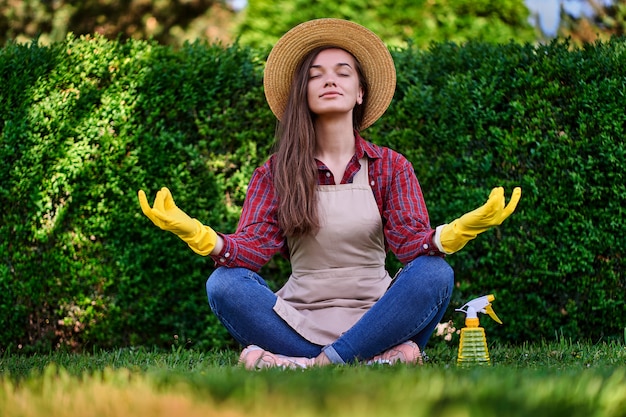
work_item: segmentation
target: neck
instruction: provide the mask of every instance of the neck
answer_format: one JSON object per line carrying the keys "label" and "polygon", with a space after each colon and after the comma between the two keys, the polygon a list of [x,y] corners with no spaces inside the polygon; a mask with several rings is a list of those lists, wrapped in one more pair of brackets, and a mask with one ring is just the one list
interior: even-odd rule
{"label": "neck", "polygon": [[355,151],[355,141],[352,121],[346,122],[345,120],[331,123],[327,122],[323,123],[316,123],[316,157],[322,160],[329,159],[340,159],[351,158]]}

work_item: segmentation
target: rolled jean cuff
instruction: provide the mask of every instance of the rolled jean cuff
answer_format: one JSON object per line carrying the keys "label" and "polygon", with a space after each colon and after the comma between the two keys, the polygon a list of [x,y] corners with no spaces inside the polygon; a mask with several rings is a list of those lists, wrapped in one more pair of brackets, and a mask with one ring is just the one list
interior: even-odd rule
{"label": "rolled jean cuff", "polygon": [[326,355],[332,364],[345,364],[345,362],[339,355],[332,345],[328,345],[324,347],[323,346],[322,350]]}

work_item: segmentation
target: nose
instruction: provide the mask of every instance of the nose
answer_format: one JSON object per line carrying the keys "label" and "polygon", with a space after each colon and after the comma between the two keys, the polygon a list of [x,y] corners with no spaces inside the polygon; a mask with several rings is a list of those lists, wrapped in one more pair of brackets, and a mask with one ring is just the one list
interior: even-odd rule
{"label": "nose", "polygon": [[332,76],[328,76],[325,81],[324,87],[336,86],[336,83],[333,77]]}

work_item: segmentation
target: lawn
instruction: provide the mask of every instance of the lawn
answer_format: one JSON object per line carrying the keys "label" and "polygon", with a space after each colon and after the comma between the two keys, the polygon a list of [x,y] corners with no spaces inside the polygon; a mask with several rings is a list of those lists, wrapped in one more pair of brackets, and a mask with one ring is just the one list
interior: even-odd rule
{"label": "lawn", "polygon": [[455,363],[456,348],[440,345],[428,351],[429,359],[424,366],[347,366],[300,370],[281,370],[247,371],[236,365],[238,351],[203,352],[173,348],[169,353],[140,349],[126,349],[88,354],[57,353],[30,356],[6,354],[0,358],[0,410],[3,417],[94,416],[102,417],[125,416],[352,416],[459,416],[555,416],[626,416],[626,347],[621,343],[578,343],[559,341],[551,343],[543,342],[515,347],[491,347],[492,366],[467,369],[459,369]]}

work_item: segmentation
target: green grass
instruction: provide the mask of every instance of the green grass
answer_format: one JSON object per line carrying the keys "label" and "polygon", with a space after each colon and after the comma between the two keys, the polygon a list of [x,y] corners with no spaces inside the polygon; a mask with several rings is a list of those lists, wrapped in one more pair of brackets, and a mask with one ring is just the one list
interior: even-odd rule
{"label": "green grass", "polygon": [[17,354],[6,354],[0,358],[0,409],[4,417],[31,416],[172,416],[398,416],[569,416],[626,416],[626,347],[617,343],[588,344],[561,341],[510,347],[491,347],[492,366],[459,370],[455,364],[456,348],[441,344],[427,352],[430,359],[424,366],[341,366],[296,371],[282,370],[247,371],[236,365],[238,351],[202,352],[180,349],[164,352],[141,349],[125,349],[87,354],[53,353],[49,355],[22,356]]}

